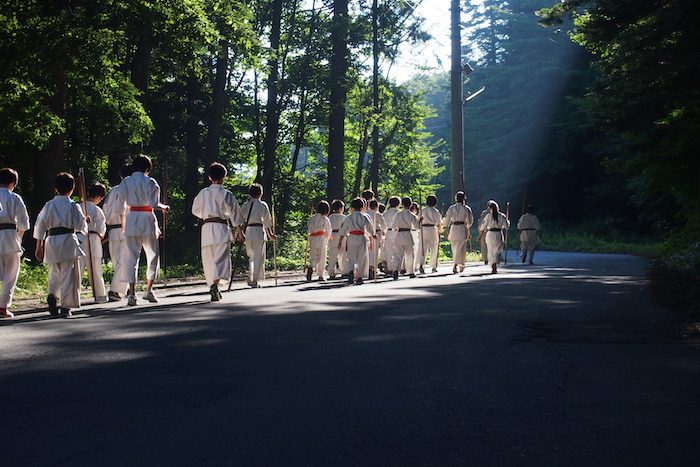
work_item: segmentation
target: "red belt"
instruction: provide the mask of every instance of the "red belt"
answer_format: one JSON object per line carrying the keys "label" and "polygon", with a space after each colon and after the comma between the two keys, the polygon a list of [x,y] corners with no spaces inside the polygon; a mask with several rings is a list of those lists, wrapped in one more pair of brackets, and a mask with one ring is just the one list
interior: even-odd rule
{"label": "red belt", "polygon": [[317,236],[322,236],[326,234],[326,231],[324,230],[319,230],[321,231],[316,231],[312,233],[311,233],[308,235],[312,237]]}
{"label": "red belt", "polygon": [[129,209],[130,211],[141,212],[153,212],[153,208],[149,206],[130,206]]}
{"label": "red belt", "polygon": [[352,235],[364,235],[364,231],[360,230],[353,230],[349,232]]}

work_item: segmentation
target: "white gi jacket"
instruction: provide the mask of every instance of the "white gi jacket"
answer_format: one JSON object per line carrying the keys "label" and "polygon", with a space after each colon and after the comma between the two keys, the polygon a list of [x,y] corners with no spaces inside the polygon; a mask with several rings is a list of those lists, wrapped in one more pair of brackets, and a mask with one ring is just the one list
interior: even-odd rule
{"label": "white gi jacket", "polygon": [[[422,225],[431,224],[435,226],[435,230],[438,231],[440,226],[442,222],[442,215],[435,207],[427,206],[421,209]],[[426,231],[431,228],[426,227]]]}
{"label": "white gi jacket", "polygon": [[[363,212],[353,211],[350,215],[345,218],[342,224],[339,232],[340,236],[346,236],[351,235],[351,238],[365,238],[366,240],[367,235],[374,235],[374,228],[370,220]],[[362,231],[363,235],[350,234],[353,231]]]}
{"label": "white gi jacket", "polygon": [[325,216],[319,213],[316,213],[310,217],[307,223],[307,230],[309,234],[320,232],[323,232],[323,234],[312,236],[311,239],[318,237],[319,238],[330,238],[332,233],[332,225],[330,220],[328,216]]}
{"label": "white gi jacket", "polygon": [[[247,218],[249,223],[246,227],[245,235],[246,239],[268,241],[267,230],[272,227],[272,219],[268,206],[264,201],[257,199],[252,199],[245,202],[241,207],[241,215],[244,223]],[[262,227],[258,226],[251,226],[251,224],[262,224]]]}
{"label": "white gi jacket", "polygon": [[[416,216],[411,213],[409,209],[405,209],[398,212],[394,218],[393,224],[389,227],[396,231],[396,236],[394,242],[397,245],[407,245],[414,246],[414,237],[411,232],[411,229],[418,229],[419,225]],[[399,231],[399,229],[406,229],[408,230]]]}
{"label": "white gi jacket", "polygon": [[[234,195],[220,184],[213,184],[201,190],[194,199],[191,211],[193,215],[203,220],[211,218],[218,218],[231,221],[232,225],[236,226],[241,225],[243,221],[239,204]],[[203,247],[216,244],[227,243],[231,241],[232,235],[228,224],[210,222],[202,225],[201,232],[201,246]]]}
{"label": "white gi jacket", "polygon": [[[158,184],[155,180],[141,172],[134,172],[133,174],[123,179],[120,185],[120,189],[127,207],[133,207],[146,206],[156,209],[160,201],[160,188]],[[158,224],[156,217],[154,212],[135,211],[127,210],[124,230],[125,236],[140,236],[159,237],[161,233]]]}
{"label": "white gi jacket", "polygon": [[[444,224],[449,226],[448,239],[450,241],[457,241],[466,239],[468,237],[467,232],[473,223],[473,214],[471,208],[467,205],[455,203],[448,208],[444,218]],[[465,225],[455,225],[454,222],[461,222]]]}
{"label": "white gi jacket", "polygon": [[[121,184],[111,188],[103,204],[103,210],[105,217],[105,221],[107,225],[119,225],[123,223],[126,212],[126,205],[124,197],[122,185]],[[116,240],[122,240],[124,237],[122,224],[122,228],[116,229],[118,232]],[[116,234],[110,234],[111,236]]]}
{"label": "white gi jacket", "polygon": [[346,217],[344,214],[337,213],[333,213],[328,216],[329,222],[330,220],[331,226],[332,235],[335,239],[341,226],[343,222]]}
{"label": "white gi jacket", "polygon": [[34,238],[40,241],[46,237],[44,259],[44,263],[59,263],[69,261],[85,255],[79,244],[76,234],[67,234],[46,236],[50,228],[63,227],[87,234],[87,225],[86,220],[79,205],[73,202],[68,196],[58,195],[44,205],[38,216],[33,234]]}
{"label": "white gi jacket", "polygon": [[541,226],[539,220],[533,213],[527,213],[522,215],[518,222],[517,227],[520,232],[520,241],[530,241],[535,240],[537,236],[537,232],[541,230]]}
{"label": "white gi jacket", "polygon": [[29,218],[26,207],[21,196],[13,192],[11,192],[5,187],[0,187],[0,204],[4,208],[0,213],[0,224],[16,224],[16,229],[0,230],[0,255],[8,255],[22,252],[21,239],[18,235],[18,230],[24,231],[29,230],[30,226]]}

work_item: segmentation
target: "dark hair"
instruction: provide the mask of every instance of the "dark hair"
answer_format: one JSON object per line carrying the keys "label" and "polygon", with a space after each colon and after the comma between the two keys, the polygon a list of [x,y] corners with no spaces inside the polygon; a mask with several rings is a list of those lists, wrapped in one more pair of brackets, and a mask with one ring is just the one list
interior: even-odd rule
{"label": "dark hair", "polygon": [[414,202],[412,202],[410,208],[411,210],[415,209],[416,211],[417,213],[419,209],[419,208],[418,204]]}
{"label": "dark hair", "polygon": [[316,208],[317,212],[323,215],[328,214],[330,210],[330,207],[328,202],[324,200],[321,200],[318,204]]}
{"label": "dark hair", "polygon": [[124,164],[120,169],[120,176],[122,179],[127,177],[131,175],[134,171],[133,166],[130,164]]}
{"label": "dark hair", "polygon": [[396,196],[393,196],[389,198],[389,203],[390,207],[398,207],[401,202],[400,198]]}
{"label": "dark hair", "polygon": [[410,209],[412,203],[412,199],[409,197],[405,197],[401,199],[401,205],[405,208]]}
{"label": "dark hair", "polygon": [[490,205],[489,209],[491,212],[493,220],[497,222],[498,221],[499,213],[499,208],[497,204],[495,202]]}
{"label": "dark hair", "polygon": [[369,208],[375,210],[373,209],[378,209],[379,203],[376,199],[371,199],[369,203]]}
{"label": "dark hair", "polygon": [[351,208],[357,210],[362,210],[364,206],[364,202],[363,198],[357,197],[351,201]]}
{"label": "dark hair", "polygon": [[61,172],[56,176],[55,181],[55,188],[58,194],[62,195],[66,195],[72,191],[75,187],[75,181],[74,177],[70,174],[65,172]]}
{"label": "dark hair", "polygon": [[463,191],[459,191],[455,194],[455,198],[457,202],[464,203],[465,199],[465,194]]}
{"label": "dark hair", "polygon": [[367,189],[363,191],[361,197],[368,201],[369,201],[374,198],[375,198],[375,196],[374,192],[370,189]]}
{"label": "dark hair", "polygon": [[427,205],[433,207],[437,205],[438,200],[437,196],[433,195],[429,195],[426,201]]}
{"label": "dark hair", "polygon": [[18,181],[18,172],[11,168],[2,168],[0,171],[0,185],[8,185],[12,184],[16,185]]}
{"label": "dark hair", "polygon": [[532,204],[528,204],[526,208],[526,213],[534,213],[534,206]]}
{"label": "dark hair", "polygon": [[250,196],[254,198],[258,198],[262,196],[263,190],[263,188],[261,184],[257,183],[253,183],[249,188],[249,192]]}
{"label": "dark hair", "polygon": [[382,213],[385,211],[386,207],[383,203],[379,203],[378,206],[378,210],[381,214]]}
{"label": "dark hair", "polygon": [[227,175],[227,170],[225,166],[218,162],[214,162],[209,166],[208,171],[208,176],[214,181],[222,181]]}
{"label": "dark hair", "polygon": [[134,171],[138,172],[142,172],[144,173],[152,171],[152,162],[150,157],[143,154],[139,154],[133,159],[132,166]]}
{"label": "dark hair", "polygon": [[92,198],[99,197],[104,198],[106,194],[106,187],[102,183],[96,182],[91,186],[89,187],[88,192],[88,198]]}
{"label": "dark hair", "polygon": [[332,201],[331,206],[333,212],[337,212],[344,208],[345,207],[345,203],[341,200],[340,199],[336,199]]}

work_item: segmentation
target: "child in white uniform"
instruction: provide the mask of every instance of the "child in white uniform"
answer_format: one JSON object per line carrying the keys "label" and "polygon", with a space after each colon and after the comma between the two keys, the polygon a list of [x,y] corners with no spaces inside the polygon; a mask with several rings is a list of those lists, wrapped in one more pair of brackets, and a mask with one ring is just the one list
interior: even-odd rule
{"label": "child in white uniform", "polygon": [[377,273],[376,268],[378,267],[380,247],[383,243],[385,232],[388,230],[383,215],[378,212],[379,204],[378,200],[372,199],[368,205],[369,209],[367,211],[371,218],[375,230],[375,234],[372,238],[369,253],[369,279],[374,279]]}
{"label": "child in white uniform", "polygon": [[58,302],[60,301],[60,316],[65,317],[71,317],[70,308],[80,308],[80,293],[79,258],[86,254],[81,250],[75,231],[87,234],[87,223],[80,206],[70,199],[75,186],[75,181],[72,175],[65,173],[59,173],[55,180],[55,188],[57,195],[44,205],[38,216],[33,234],[36,241],[35,257],[40,261],[44,261],[48,267],[48,293],[47,302],[50,314],[54,317],[59,316]]}
{"label": "child in white uniform", "polygon": [[411,278],[415,278],[414,261],[414,238],[412,232],[413,229],[419,229],[418,221],[414,214],[410,211],[412,201],[410,197],[404,197],[401,201],[403,209],[397,213],[391,226],[396,233],[393,249],[393,263],[391,267],[394,281],[398,279],[402,262],[404,263],[407,272]]}
{"label": "child in white uniform", "polygon": [[491,265],[493,274],[497,274],[497,266],[500,260],[500,254],[504,247],[503,230],[509,229],[509,222],[504,214],[500,212],[498,204],[494,201],[490,206],[489,211],[479,227],[480,233],[480,237],[485,236],[488,252],[488,260]]}
{"label": "child in white uniform", "polygon": [[447,211],[444,218],[444,223],[448,228],[448,239],[451,243],[452,254],[454,263],[453,268],[453,273],[462,272],[464,268],[466,256],[466,245],[473,220],[473,214],[471,208],[466,204],[466,200],[464,192],[458,191],[455,196],[456,203],[450,206]]}
{"label": "child in white uniform", "polygon": [[428,252],[430,252],[430,265],[433,273],[437,272],[437,268],[438,262],[440,233],[442,225],[442,216],[436,207],[438,199],[434,194],[427,197],[427,206],[422,209],[420,215],[422,235],[422,247],[420,263],[420,272],[424,274],[424,265]]}
{"label": "child in white uniform", "polygon": [[525,263],[529,256],[529,264],[533,265],[534,254],[537,241],[541,234],[541,226],[538,218],[534,213],[534,208],[532,205],[528,205],[526,209],[526,213],[522,215],[517,224],[517,227],[520,233],[521,249],[521,262]]}
{"label": "child in white uniform", "polygon": [[310,217],[307,223],[307,233],[309,236],[309,249],[310,263],[307,268],[306,277],[307,281],[311,281],[313,272],[317,271],[319,281],[325,281],[324,275],[328,242],[332,235],[332,226],[328,216],[330,210],[330,206],[327,201],[323,200],[318,203],[315,214]]}
{"label": "child in white uniform", "polygon": [[203,221],[201,232],[201,255],[204,273],[207,284],[210,288],[211,302],[219,301],[222,297],[218,286],[221,279],[229,280],[231,273],[231,259],[230,252],[232,237],[229,222],[237,228],[239,235],[244,235],[240,229],[241,219],[241,212],[238,202],[232,193],[222,187],[228,171],[222,164],[215,162],[208,168],[208,175],[211,185],[201,190],[194,199],[192,207],[192,213]]}
{"label": "child in white uniform", "polygon": [[2,291],[0,295],[0,318],[10,318],[15,315],[8,310],[11,304],[20,269],[20,259],[23,251],[21,245],[22,235],[30,228],[29,218],[26,207],[21,196],[13,192],[18,182],[18,173],[12,168],[2,168],[0,172],[0,205],[2,209],[0,213],[0,281],[2,281]]}
{"label": "child in white uniform", "polygon": [[159,271],[159,248],[158,239],[162,235],[153,209],[169,210],[169,206],[160,203],[160,188],[156,180],[149,176],[152,169],[151,159],[145,155],[139,155],[134,158],[132,165],[134,171],[131,175],[125,178],[120,185],[127,209],[124,233],[126,238],[127,253],[124,271],[126,281],[129,282],[128,305],[133,306],[137,305],[137,300],[135,292],[135,284],[137,280],[139,258],[142,248],[145,252],[147,261],[146,291],[143,298],[148,301],[154,303],[158,301],[152,290],[153,285]]}
{"label": "child in white uniform", "polygon": [[[339,230],[346,216],[343,213],[345,205],[342,200],[336,199],[331,204],[332,213],[328,216],[331,224],[331,237],[328,243],[328,272],[331,279],[335,278],[337,270],[342,271],[346,268],[344,267],[345,257],[345,249],[344,238],[339,237]],[[339,244],[340,239],[343,243]]]}
{"label": "child in white uniform", "polygon": [[362,212],[365,201],[361,198],[354,198],[351,203],[352,213],[346,217],[341,226],[339,233],[341,238],[338,242],[339,248],[343,237],[347,237],[346,244],[347,265],[349,269],[348,276],[348,283],[362,284],[364,271],[367,270],[368,251],[367,248],[368,238],[374,234],[374,230],[371,222],[367,216]]}
{"label": "child in white uniform", "polygon": [[382,251],[382,260],[385,265],[386,274],[390,274],[393,263],[394,248],[394,241],[397,233],[393,228],[395,216],[399,213],[398,207],[402,201],[396,196],[389,197],[389,207],[383,214],[387,229],[386,235],[384,241],[384,247]]}
{"label": "child in white uniform", "polygon": [[[123,191],[123,186],[120,184],[113,187],[110,191],[103,204],[103,209],[105,216],[110,259],[113,267],[113,274],[108,293],[108,301],[113,302],[120,301],[122,298],[121,294],[127,295],[129,283],[125,279],[125,267],[127,251],[126,246],[126,240],[124,234],[124,228],[126,213],[126,208]],[[127,177],[132,174],[132,169],[131,165],[124,165],[119,172],[122,179]]]}
{"label": "child in white uniform", "polygon": [[272,218],[267,204],[261,200],[263,192],[263,187],[256,183],[250,186],[249,191],[251,198],[242,205],[241,210],[243,219],[247,219],[247,223],[245,226],[245,242],[246,250],[249,260],[249,270],[248,285],[253,288],[259,287],[259,281],[264,280],[265,274],[266,246],[266,242],[268,238],[276,239],[276,237],[272,231]]}
{"label": "child in white uniform", "polygon": [[[87,210],[89,243],[90,249],[89,251],[87,237],[81,234],[77,234],[81,248],[86,254],[85,256],[80,258],[79,270],[81,279],[85,269],[88,268],[88,279],[94,286],[95,296],[95,303],[104,303],[108,301],[103,275],[103,269],[102,262],[103,256],[102,239],[105,235],[106,231],[106,225],[104,212],[98,205],[102,200],[106,193],[106,187],[100,183],[95,183],[89,189],[87,195]],[[90,259],[92,262],[92,266],[88,265]]]}

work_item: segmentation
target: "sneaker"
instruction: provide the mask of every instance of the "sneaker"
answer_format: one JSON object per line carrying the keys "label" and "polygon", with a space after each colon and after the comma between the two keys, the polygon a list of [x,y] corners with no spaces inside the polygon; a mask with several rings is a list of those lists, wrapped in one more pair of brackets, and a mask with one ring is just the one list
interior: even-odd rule
{"label": "sneaker", "polygon": [[216,302],[220,300],[221,299],[219,290],[217,285],[213,284],[210,288],[210,294],[211,300],[212,302]]}
{"label": "sneaker", "polygon": [[59,311],[57,305],[57,300],[54,294],[49,294],[47,298],[47,303],[49,312],[52,317],[58,317],[59,315]]}
{"label": "sneaker", "polygon": [[453,268],[453,274],[456,274],[457,272],[457,265],[454,265]]}
{"label": "sneaker", "polygon": [[110,302],[114,302],[121,301],[122,297],[117,293],[112,291],[109,291],[108,294],[108,301]]}
{"label": "sneaker", "polygon": [[354,282],[354,272],[350,272],[347,276],[347,281],[350,285],[351,284]]}
{"label": "sneaker", "polygon": [[462,265],[459,266],[459,271],[460,273],[464,271],[465,267]]}
{"label": "sneaker", "polygon": [[432,273],[437,273],[438,271],[438,269],[437,268],[433,268],[432,271]]}
{"label": "sneaker", "polygon": [[398,280],[399,276],[399,271],[393,271],[393,280]]}
{"label": "sneaker", "polygon": [[0,318],[10,318],[14,317],[14,314],[6,309],[1,311],[0,314]]}
{"label": "sneaker", "polygon": [[72,314],[69,308],[61,308],[60,311],[60,317],[63,318],[69,318],[73,315]]}
{"label": "sneaker", "polygon": [[332,280],[336,279],[336,275],[334,274],[333,274],[329,276],[329,279]]}
{"label": "sneaker", "polygon": [[107,303],[108,301],[108,297],[106,296],[99,296],[95,298],[94,303],[100,304],[103,303]]}
{"label": "sneaker", "polygon": [[364,282],[362,278],[360,278],[354,283],[357,285],[362,285]]}
{"label": "sneaker", "polygon": [[416,274],[412,273],[410,273],[408,277],[411,278],[416,278]]}
{"label": "sneaker", "polygon": [[425,274],[425,270],[423,266],[420,266],[419,269],[419,273],[421,274]]}
{"label": "sneaker", "polygon": [[369,280],[373,280],[375,277],[375,271],[372,269],[371,268],[368,274],[368,278]]}
{"label": "sneaker", "polygon": [[143,296],[143,299],[149,301],[147,302],[156,303],[158,302],[158,300],[151,289],[148,289]]}
{"label": "sneaker", "polygon": [[135,306],[139,303],[137,303],[137,298],[135,294],[130,294],[128,295],[127,296],[127,302],[128,306]]}
{"label": "sneaker", "polygon": [[523,265],[526,261],[526,256],[521,256],[521,262]]}
{"label": "sneaker", "polygon": [[326,278],[322,276],[318,278],[318,281],[321,282],[326,282]]}
{"label": "sneaker", "polygon": [[258,281],[251,281],[249,284],[250,287],[253,288],[259,288],[259,286],[257,282]]}
{"label": "sneaker", "polygon": [[307,267],[306,272],[306,281],[311,283],[313,270],[311,267]]}

